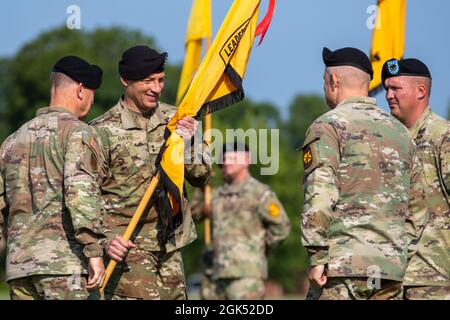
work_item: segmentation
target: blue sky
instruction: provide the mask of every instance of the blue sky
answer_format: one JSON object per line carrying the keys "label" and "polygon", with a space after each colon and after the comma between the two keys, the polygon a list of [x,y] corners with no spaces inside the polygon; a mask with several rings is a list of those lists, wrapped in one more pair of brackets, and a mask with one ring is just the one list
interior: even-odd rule
{"label": "blue sky", "polygon": [[[367,11],[368,6],[376,4],[376,0],[317,0],[313,1],[293,0],[278,0],[276,12],[270,29],[263,44],[253,50],[244,85],[247,97],[259,102],[266,101],[275,104],[285,114],[288,107],[294,96],[299,93],[323,93],[323,64],[321,58],[321,52],[324,45],[332,49],[347,46],[355,46],[369,53],[372,31],[365,26],[369,15]],[[64,25],[68,16],[66,12],[68,5],[78,5],[81,10],[81,28],[86,30],[117,25],[139,30],[155,38],[159,47],[169,53],[170,62],[180,63],[183,59],[185,30],[192,0],[130,0],[126,1],[110,0],[41,0],[37,1],[25,0],[3,1],[0,13],[0,56],[13,55],[19,48],[42,32],[57,26]],[[450,98],[449,84],[450,62],[449,56],[450,46],[449,36],[450,28],[450,0],[408,0],[405,57],[418,57],[428,65],[433,77],[433,89],[431,103],[432,109],[442,116],[446,116]],[[215,33],[233,0],[213,0],[213,24]],[[380,105],[386,109],[386,104],[383,93],[376,95]],[[261,15],[265,12],[268,0],[263,0]]]}

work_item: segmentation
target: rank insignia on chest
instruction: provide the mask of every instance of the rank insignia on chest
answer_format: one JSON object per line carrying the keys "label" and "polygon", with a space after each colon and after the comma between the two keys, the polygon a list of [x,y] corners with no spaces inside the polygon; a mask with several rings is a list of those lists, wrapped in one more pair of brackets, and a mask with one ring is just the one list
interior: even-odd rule
{"label": "rank insignia on chest", "polygon": [[306,169],[312,164],[313,160],[312,152],[311,151],[310,147],[307,147],[304,151],[303,155],[303,159],[304,169]]}
{"label": "rank insignia on chest", "polygon": [[279,206],[275,203],[271,203],[269,206],[269,215],[273,217],[278,217],[280,214],[280,210]]}

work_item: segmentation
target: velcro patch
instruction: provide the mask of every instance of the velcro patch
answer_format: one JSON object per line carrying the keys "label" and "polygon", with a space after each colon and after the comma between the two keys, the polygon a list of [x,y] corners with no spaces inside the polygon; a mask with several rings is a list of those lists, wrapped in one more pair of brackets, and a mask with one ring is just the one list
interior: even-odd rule
{"label": "velcro patch", "polygon": [[269,206],[269,215],[276,218],[277,217],[280,215],[280,207],[275,203],[271,203]]}
{"label": "velcro patch", "polygon": [[311,165],[313,161],[313,156],[310,148],[308,145],[303,151],[303,159],[304,169],[308,169],[310,165]]}

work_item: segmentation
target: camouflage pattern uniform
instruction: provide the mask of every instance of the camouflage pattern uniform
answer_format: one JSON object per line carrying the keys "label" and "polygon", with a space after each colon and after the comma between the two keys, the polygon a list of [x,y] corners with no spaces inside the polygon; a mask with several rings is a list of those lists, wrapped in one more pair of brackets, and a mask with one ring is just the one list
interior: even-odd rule
{"label": "camouflage pattern uniform", "polygon": [[[4,220],[3,214],[4,215],[5,214],[6,208],[4,196],[4,185],[2,176],[0,174],[0,245],[2,241],[3,232]],[[0,247],[1,250],[1,245]]]}
{"label": "camouflage pattern uniform", "polygon": [[[101,188],[106,210],[105,224],[109,226],[108,238],[123,234],[131,219],[156,170],[155,163],[161,147],[164,142],[164,133],[167,123],[176,111],[176,107],[162,103],[153,111],[146,115],[131,111],[121,98],[116,105],[103,115],[89,123],[100,133],[108,175]],[[196,239],[196,232],[186,196],[182,199],[183,213],[174,217],[165,210],[161,195],[163,190],[160,182],[131,240],[140,247],[130,250],[124,262],[119,263],[104,292],[107,299],[133,298],[138,299],[185,299],[186,295],[183,265],[180,249]],[[185,177],[192,185],[201,186],[208,181],[211,166],[204,163],[196,164],[185,164]]]}
{"label": "camouflage pattern uniform", "polygon": [[450,123],[432,112],[428,107],[414,127],[410,129],[410,133],[416,144],[418,157],[423,165],[427,187],[426,192],[427,203],[430,216],[419,243],[417,253],[409,263],[404,281],[405,289],[405,297],[409,299],[450,299],[450,177]]}
{"label": "camouflage pattern uniform", "polygon": [[101,223],[100,191],[98,186],[99,174],[97,163],[101,154],[94,130],[79,120],[68,110],[57,107],[38,109],[37,116],[5,140],[0,151],[0,167],[5,189],[7,241],[6,278],[10,285],[12,299],[48,298],[53,299],[83,299],[89,296],[85,288],[87,269],[87,258],[103,256],[101,240],[106,238]]}
{"label": "camouflage pattern uniform", "polygon": [[[381,289],[386,297],[386,283],[392,288],[391,298],[402,297],[398,286],[403,280],[408,258],[414,253],[412,242],[417,240],[427,220],[427,211],[424,204],[423,173],[412,142],[405,127],[394,118],[377,107],[375,99],[364,97],[351,97],[316,120],[308,130],[303,147],[304,179],[304,207],[302,217],[302,242],[309,254],[311,265],[327,265],[328,282],[322,293],[324,299],[344,299],[348,297],[376,298]],[[348,289],[354,288],[367,294],[362,296],[352,292],[344,296],[341,289],[335,290],[334,278],[339,278],[348,282],[360,278],[379,278],[381,287],[371,291],[367,282],[363,289],[356,280]]]}
{"label": "camouflage pattern uniform", "polygon": [[290,230],[290,223],[285,211],[274,192],[267,186],[250,176],[245,182],[227,184],[213,191],[212,205],[213,253],[213,268],[212,275],[213,285],[210,296],[206,294],[205,298],[237,300],[248,299],[264,299],[265,291],[264,280],[267,279],[268,273],[267,256],[270,250],[288,237]]}
{"label": "camouflage pattern uniform", "polygon": [[[363,278],[355,277],[351,278],[337,277],[329,278],[324,288],[318,289],[313,289],[318,291],[317,295],[319,300],[397,300],[401,300],[402,284],[400,281],[388,280],[383,279],[379,284],[379,288],[376,288],[373,282],[371,287],[368,286],[367,278]],[[311,295],[306,298],[311,300]]]}

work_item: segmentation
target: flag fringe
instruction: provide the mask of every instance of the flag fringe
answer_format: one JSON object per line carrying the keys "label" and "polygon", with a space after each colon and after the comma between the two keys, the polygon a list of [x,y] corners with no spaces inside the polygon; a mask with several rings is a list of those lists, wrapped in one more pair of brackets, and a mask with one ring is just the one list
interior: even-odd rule
{"label": "flag fringe", "polygon": [[198,120],[202,119],[206,115],[218,111],[229,106],[241,101],[245,98],[245,95],[242,84],[242,80],[238,73],[234,69],[231,65],[228,65],[225,70],[224,74],[225,73],[231,82],[237,89],[229,94],[221,97],[215,100],[210,101],[202,106],[195,118]]}

